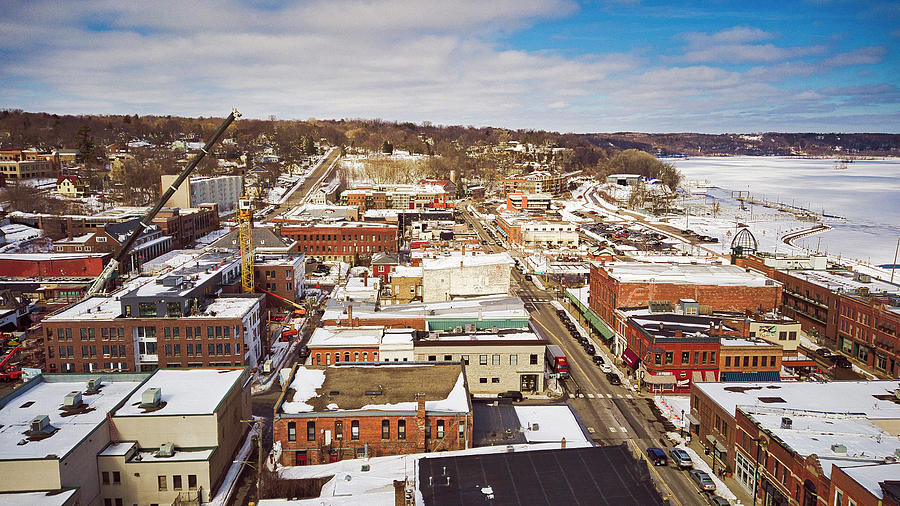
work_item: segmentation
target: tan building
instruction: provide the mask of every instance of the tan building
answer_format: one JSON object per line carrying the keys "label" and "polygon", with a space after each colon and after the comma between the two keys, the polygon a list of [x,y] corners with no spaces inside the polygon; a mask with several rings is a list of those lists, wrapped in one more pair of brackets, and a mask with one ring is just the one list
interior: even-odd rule
{"label": "tan building", "polygon": [[422,300],[423,280],[423,271],[421,267],[396,266],[390,274],[390,298],[381,300],[382,304],[404,304],[409,302]]}
{"label": "tan building", "polygon": [[64,176],[57,179],[57,193],[63,196],[77,198],[85,197],[89,192],[89,188],[87,184],[76,176]]}
{"label": "tan building", "polygon": [[[204,203],[217,203],[221,211],[226,212],[235,209],[238,199],[243,193],[243,184],[241,176],[219,176],[217,177],[191,177],[188,181],[184,182],[167,202],[165,206],[184,208],[195,208]],[[178,175],[162,175],[161,180],[161,186],[163,193],[177,179]]]}
{"label": "tan building", "polygon": [[172,504],[178,501],[209,501],[220,486],[246,430],[241,420],[249,417],[249,391],[242,389],[248,377],[248,369],[194,369],[159,371],[153,374],[42,375],[0,400],[0,474],[16,479],[0,480],[0,492],[32,492],[46,490],[75,489],[74,503],[111,505],[134,504]]}
{"label": "tan building", "polygon": [[780,346],[761,339],[722,337],[720,342],[719,375],[721,381],[779,381],[783,351]]}
{"label": "tan building", "polygon": [[753,321],[749,322],[749,333],[750,337],[756,337],[778,345],[786,352],[796,352],[800,342],[799,337],[803,334],[800,323],[795,320],[786,318],[784,319],[777,319]]}
{"label": "tan building", "polygon": [[470,392],[474,394],[485,394],[494,396],[499,393],[510,391],[520,391],[524,393],[541,393],[544,389],[544,370],[546,346],[547,342],[532,332],[521,329],[506,329],[493,332],[461,332],[433,333],[430,337],[414,341],[414,360],[419,362],[450,361],[459,361],[463,363]]}
{"label": "tan building", "polygon": [[53,176],[52,171],[51,162],[44,160],[0,160],[0,173],[7,179],[18,179],[16,180],[35,178],[44,178]]}

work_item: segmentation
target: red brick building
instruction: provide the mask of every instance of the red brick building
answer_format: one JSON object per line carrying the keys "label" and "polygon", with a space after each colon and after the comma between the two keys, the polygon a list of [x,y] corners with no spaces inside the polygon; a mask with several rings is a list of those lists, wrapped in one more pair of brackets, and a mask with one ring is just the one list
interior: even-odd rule
{"label": "red brick building", "polygon": [[396,254],[382,253],[376,253],[372,258],[371,264],[373,276],[380,278],[382,285],[388,283],[392,269],[400,264],[399,260]]}
{"label": "red brick building", "polygon": [[782,295],[780,284],[756,272],[748,272],[734,265],[688,264],[652,264],[633,262],[614,262],[604,264],[592,263],[590,274],[589,307],[610,326],[615,326],[615,309],[622,307],[635,307],[646,306],[652,301],[666,301],[673,304],[681,299],[692,299],[714,311],[737,311],[774,309],[780,305]]}
{"label": "red brick building", "polygon": [[317,464],[355,458],[464,449],[472,447],[473,413],[462,364],[456,363],[407,364],[399,366],[382,363],[364,366],[344,365],[325,367],[295,366],[274,409],[274,440],[280,442],[282,450],[281,465]]}
{"label": "red brick building", "polygon": [[900,299],[886,297],[844,293],[831,296],[837,298],[839,308],[836,317],[836,349],[848,356],[862,366],[881,376],[892,378],[900,378],[900,318]]}
{"label": "red brick building", "polygon": [[327,328],[321,327],[314,330],[307,344],[310,351],[309,360],[312,365],[329,365],[341,362],[374,362],[379,360],[379,350],[383,333],[383,327],[366,326],[366,327]]}
{"label": "red brick building", "polygon": [[44,277],[65,278],[69,277],[73,278],[96,277],[102,270],[106,262],[111,258],[111,254],[96,253],[60,254],[50,253],[52,254],[0,254],[0,276],[12,278],[37,278]]}
{"label": "red brick building", "polygon": [[398,227],[394,225],[362,222],[337,222],[306,225],[290,225],[281,228],[281,234],[298,242],[298,249],[308,256],[326,260],[337,260],[354,263],[363,257],[369,258],[378,252],[390,252],[394,253],[398,251]]}

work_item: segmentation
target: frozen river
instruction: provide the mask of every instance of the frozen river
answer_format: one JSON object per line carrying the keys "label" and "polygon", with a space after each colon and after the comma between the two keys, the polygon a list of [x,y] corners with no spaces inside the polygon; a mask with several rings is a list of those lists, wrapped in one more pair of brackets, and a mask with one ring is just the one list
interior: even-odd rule
{"label": "frozen river", "polygon": [[730,196],[730,190],[749,191],[752,197],[810,208],[816,212],[845,217],[846,221],[828,221],[833,230],[796,241],[797,245],[815,249],[817,246],[830,254],[868,261],[876,265],[892,263],[900,231],[900,159],[861,161],[846,164],[847,170],[834,170],[838,161],[834,159],[807,159],[780,157],[705,157],[670,160],[683,174],[685,180],[706,180],[722,190],[710,193],[715,196]]}

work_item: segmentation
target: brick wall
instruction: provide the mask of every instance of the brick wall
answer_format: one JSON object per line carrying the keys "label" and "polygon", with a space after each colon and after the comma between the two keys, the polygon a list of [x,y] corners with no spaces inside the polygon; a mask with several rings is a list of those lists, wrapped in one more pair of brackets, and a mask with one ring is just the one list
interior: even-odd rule
{"label": "brick wall", "polygon": [[[418,330],[426,330],[426,321],[424,316],[417,318],[402,318],[354,317],[353,327],[365,326],[383,326],[387,328],[397,329],[404,328],[412,328]],[[345,317],[340,319],[334,318],[325,319],[321,320],[321,325],[326,327],[328,326],[347,327],[351,326],[348,318]]]}
{"label": "brick wall", "polygon": [[338,362],[361,362],[378,361],[378,346],[360,347],[343,347],[339,348],[331,347],[317,347],[310,344],[310,356],[309,360],[312,365],[329,365]]}

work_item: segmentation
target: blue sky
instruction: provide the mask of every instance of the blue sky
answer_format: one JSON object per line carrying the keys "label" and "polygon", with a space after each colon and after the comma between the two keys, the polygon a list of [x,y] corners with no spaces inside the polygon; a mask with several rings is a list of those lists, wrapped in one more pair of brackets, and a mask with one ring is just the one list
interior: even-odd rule
{"label": "blue sky", "polygon": [[316,0],[301,2],[182,1],[128,2],[109,0],[67,2],[39,1],[6,3],[0,31],[0,107],[61,113],[224,115],[233,105],[252,118],[361,118],[581,132],[641,131],[652,132],[747,132],[776,131],[900,132],[900,3],[872,1],[695,2],[535,0],[380,0]]}

